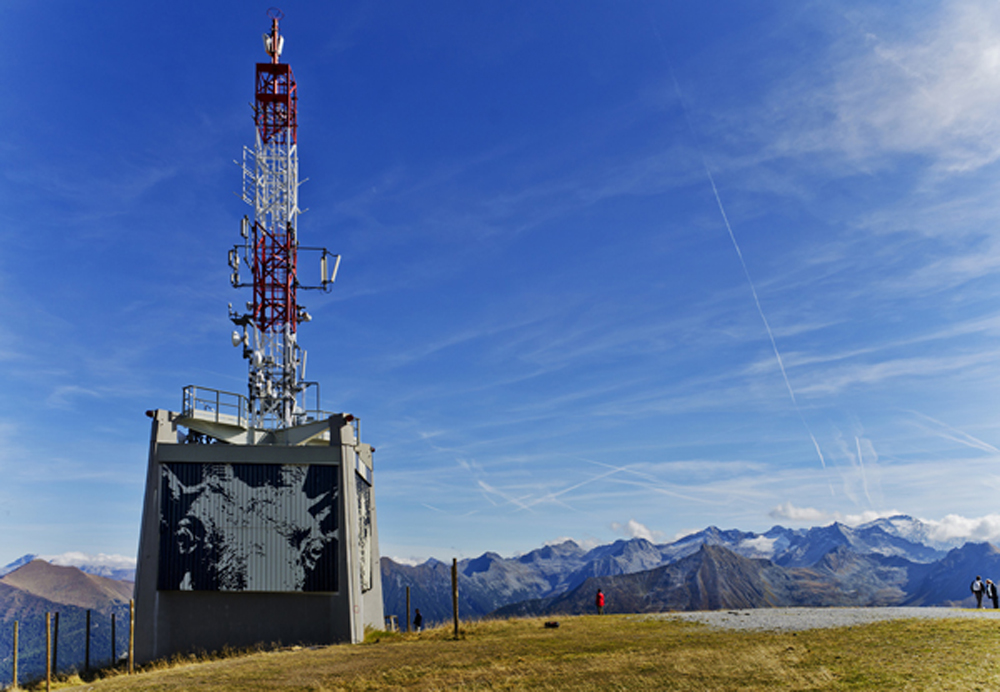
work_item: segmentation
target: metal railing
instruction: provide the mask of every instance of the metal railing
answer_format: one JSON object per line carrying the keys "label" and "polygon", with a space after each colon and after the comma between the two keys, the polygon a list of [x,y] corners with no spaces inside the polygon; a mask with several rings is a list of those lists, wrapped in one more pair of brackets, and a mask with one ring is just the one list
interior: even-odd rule
{"label": "metal railing", "polygon": [[[183,397],[181,414],[186,417],[249,428],[253,423],[248,398],[240,394],[193,385],[189,385],[183,388]],[[299,425],[329,418],[333,413],[319,409],[319,384],[312,382],[305,382],[306,388],[313,386],[316,390],[316,409],[296,410],[295,424]],[[261,423],[266,430],[276,426],[268,426],[273,421],[265,420]]]}
{"label": "metal railing", "polygon": [[233,424],[243,427],[250,427],[250,414],[248,401],[245,396],[235,393],[203,387],[190,385],[183,388],[182,415],[225,424]]}

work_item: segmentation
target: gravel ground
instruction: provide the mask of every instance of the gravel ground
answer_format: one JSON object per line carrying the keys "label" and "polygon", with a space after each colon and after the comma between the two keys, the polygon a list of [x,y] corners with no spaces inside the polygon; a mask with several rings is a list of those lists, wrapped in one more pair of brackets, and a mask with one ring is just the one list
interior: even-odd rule
{"label": "gravel ground", "polygon": [[1000,622],[1000,610],[926,607],[885,607],[881,608],[765,608],[744,610],[681,612],[635,616],[639,619],[672,619],[698,622],[719,628],[739,630],[791,631],[861,625],[883,620],[922,618],[962,618],[969,617],[988,618]]}

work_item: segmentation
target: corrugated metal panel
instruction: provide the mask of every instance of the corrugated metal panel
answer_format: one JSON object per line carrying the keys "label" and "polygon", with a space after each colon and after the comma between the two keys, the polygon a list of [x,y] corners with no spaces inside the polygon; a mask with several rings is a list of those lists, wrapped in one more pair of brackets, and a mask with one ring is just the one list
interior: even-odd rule
{"label": "corrugated metal panel", "polygon": [[336,510],[339,497],[337,466],[321,465],[267,464],[213,464],[161,463],[160,590],[280,591],[337,591],[337,545],[340,537]]}

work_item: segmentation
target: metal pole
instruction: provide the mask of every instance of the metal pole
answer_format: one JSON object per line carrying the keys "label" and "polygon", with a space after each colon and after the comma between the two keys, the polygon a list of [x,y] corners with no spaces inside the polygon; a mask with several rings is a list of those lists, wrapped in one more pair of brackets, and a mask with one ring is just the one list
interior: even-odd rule
{"label": "metal pole", "polygon": [[13,646],[12,679],[12,688],[16,690],[18,686],[18,648],[19,628],[19,624],[17,620],[14,621],[13,638]]}
{"label": "metal pole", "polygon": [[45,618],[46,642],[46,692],[51,692],[51,650],[52,646],[51,617],[50,613],[46,611]]}
{"label": "metal pole", "polygon": [[114,667],[116,663],[116,617],[115,613],[111,613],[111,666]]}
{"label": "metal pole", "polygon": [[454,625],[454,635],[457,640],[459,636],[459,621],[458,598],[458,581],[457,558],[453,558],[453,563],[451,572],[452,580],[452,598]]}
{"label": "metal pole", "polygon": [[86,626],[85,655],[85,672],[89,672],[90,668],[90,655],[91,633],[91,611],[89,608],[86,612]]}
{"label": "metal pole", "polygon": [[410,619],[411,605],[411,601],[410,588],[408,585],[406,588],[406,631],[408,634],[411,630]]}
{"label": "metal pole", "polygon": [[133,676],[134,672],[134,624],[135,620],[134,615],[134,599],[130,599],[129,606],[129,639],[128,662],[128,674]]}

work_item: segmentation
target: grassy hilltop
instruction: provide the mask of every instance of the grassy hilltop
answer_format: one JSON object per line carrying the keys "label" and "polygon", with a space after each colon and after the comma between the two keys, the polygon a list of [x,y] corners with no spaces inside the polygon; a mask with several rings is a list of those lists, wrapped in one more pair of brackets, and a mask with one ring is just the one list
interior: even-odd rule
{"label": "grassy hilltop", "polygon": [[118,676],[74,688],[104,692],[143,690],[171,691],[304,690],[308,691],[418,689],[555,690],[1000,690],[1000,632],[993,621],[976,619],[892,621],[848,628],[779,633],[721,631],[700,625],[636,615],[566,617],[556,629],[545,628],[541,619],[478,622],[466,625],[458,642],[452,638],[452,628],[440,628],[417,634],[374,633],[366,644],[259,653],[213,661],[161,666],[132,677]]}

